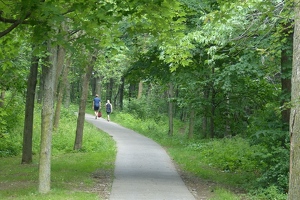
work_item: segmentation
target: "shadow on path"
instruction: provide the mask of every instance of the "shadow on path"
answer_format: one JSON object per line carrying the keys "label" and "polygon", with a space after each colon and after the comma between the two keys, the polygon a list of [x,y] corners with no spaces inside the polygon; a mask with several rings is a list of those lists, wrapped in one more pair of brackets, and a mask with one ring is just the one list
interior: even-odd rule
{"label": "shadow on path", "polygon": [[86,114],[86,120],[113,137],[117,144],[117,154],[114,173],[115,177],[113,182],[110,200],[193,200],[195,199],[186,186],[177,172],[175,167],[167,153],[163,148],[152,140],[129,129],[123,127],[113,122],[109,122],[102,118],[96,119],[91,115]]}

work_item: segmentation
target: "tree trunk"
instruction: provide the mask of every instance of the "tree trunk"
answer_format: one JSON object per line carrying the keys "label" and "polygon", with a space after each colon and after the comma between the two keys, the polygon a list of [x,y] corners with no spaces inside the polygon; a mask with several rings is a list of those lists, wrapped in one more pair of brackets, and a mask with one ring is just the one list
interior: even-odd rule
{"label": "tree trunk", "polygon": [[63,101],[63,96],[66,86],[68,79],[68,71],[69,73],[68,67],[66,64],[63,70],[62,79],[59,85],[59,91],[57,97],[56,107],[54,121],[54,130],[57,130],[59,128],[60,114],[61,109]]}
{"label": "tree trunk", "polygon": [[203,137],[206,138],[208,137],[207,134],[208,118],[206,116],[203,116],[202,121],[202,129]]}
{"label": "tree trunk", "polygon": [[110,100],[112,103],[112,99],[113,95],[112,96],[113,92],[113,89],[114,81],[111,77],[109,83],[107,83],[106,98],[106,100]]}
{"label": "tree trunk", "polygon": [[[215,111],[215,94],[216,96],[215,90],[213,85],[212,83],[211,94],[211,109],[210,124],[210,137],[213,138],[214,138],[215,134],[214,129],[215,127],[214,125],[215,121],[214,123]],[[214,67],[212,67],[212,76],[214,73]]]}
{"label": "tree trunk", "polygon": [[191,139],[193,138],[194,126],[195,113],[195,109],[193,108],[191,108],[190,114],[189,127],[189,131],[188,138]]}
{"label": "tree trunk", "polygon": [[65,108],[69,108],[71,102],[70,93],[70,82],[68,76],[69,69],[71,64],[71,60],[69,57],[66,62],[65,67],[68,72],[65,72],[64,74],[63,81],[65,86],[64,91],[64,106]]}
{"label": "tree trunk", "polygon": [[140,80],[139,85],[138,92],[137,99],[140,99],[142,97],[143,87],[143,82],[141,81]]}
{"label": "tree trunk", "polygon": [[53,114],[55,82],[56,71],[57,61],[57,46],[52,47],[49,41],[48,47],[50,54],[49,60],[51,64],[47,67],[48,66],[43,66],[45,75],[43,89],[44,87],[43,96],[43,100],[41,118],[42,118],[41,127],[41,139],[40,150],[39,171],[39,193],[46,193],[50,191],[50,184],[51,162],[51,146],[52,140],[53,118]]}
{"label": "tree trunk", "polygon": [[0,94],[0,108],[3,108],[4,107],[5,95],[5,91],[1,91]]}
{"label": "tree trunk", "polygon": [[33,55],[32,54],[32,59],[31,63],[30,72],[28,79],[27,86],[26,98],[25,113],[24,125],[23,136],[22,160],[21,163],[23,164],[27,164],[32,163],[32,143],[33,127],[34,107],[35,93],[37,81],[38,68],[38,64],[39,58]]}
{"label": "tree trunk", "polygon": [[[42,94],[43,96],[42,89],[43,82],[42,78],[43,80],[42,76],[44,69],[43,71],[43,66],[42,68],[42,72],[38,74],[40,75],[38,76],[39,82],[37,90],[36,99],[36,100],[38,104],[41,104],[42,102]],[[41,64],[42,67],[44,64]]]}
{"label": "tree trunk", "polygon": [[65,69],[65,70],[69,71],[68,72],[64,72],[65,76],[64,74],[63,79],[64,88],[63,95],[64,93],[63,103],[65,108],[69,108],[71,103],[70,90],[70,83],[68,75],[69,73],[70,68],[71,64],[71,58],[69,58],[66,60]]}
{"label": "tree trunk", "polygon": [[[289,49],[283,49],[281,55],[281,83],[282,97],[281,106],[283,107],[281,113],[282,122],[283,124],[282,129],[286,131],[288,130],[290,117],[290,108],[287,108],[283,105],[287,102],[290,102],[291,94],[291,77],[292,61],[292,57],[291,50]],[[292,47],[292,39],[293,35],[291,33],[289,36],[288,44],[291,44]]]}
{"label": "tree trunk", "polygon": [[65,50],[63,47],[59,46],[58,51],[57,73],[56,77],[56,81],[55,90],[58,91],[57,95],[57,99],[55,113],[54,120],[54,124],[53,126],[54,130],[57,130],[59,125],[60,115],[62,102],[63,96],[64,86],[65,88],[63,78],[68,75],[64,73],[68,73],[67,67],[66,65],[63,69],[65,57]]}
{"label": "tree trunk", "polygon": [[119,103],[118,100],[118,98],[120,90],[118,89],[116,94],[115,95],[113,99],[113,104],[114,108],[117,108],[117,104]]}
{"label": "tree trunk", "polygon": [[120,103],[119,101],[120,109],[123,110],[123,102],[124,94],[125,80],[124,76],[121,77],[121,83],[120,87],[119,91],[120,89],[119,99]]}
{"label": "tree trunk", "polygon": [[[202,133],[204,138],[207,138],[208,133],[207,129],[208,131],[208,115],[206,110],[208,109],[205,109],[202,121]],[[209,102],[209,87],[204,87],[204,93],[203,91],[204,100],[205,102]]]}
{"label": "tree trunk", "polygon": [[131,98],[136,97],[134,94],[136,93],[135,90],[136,88],[134,84],[132,83],[130,83],[129,88],[129,94],[128,92],[129,101],[131,101]]}
{"label": "tree trunk", "polygon": [[96,72],[92,72],[92,76],[90,82],[91,89],[92,91],[92,96],[96,96],[94,95],[99,93],[96,91],[97,76],[96,78]]}
{"label": "tree trunk", "polygon": [[92,60],[87,66],[85,70],[85,73],[83,77],[81,101],[80,102],[79,111],[77,121],[76,136],[74,146],[74,150],[78,150],[82,148],[83,132],[84,127],[85,115],[86,103],[88,95],[88,91],[89,81],[92,75],[93,68],[95,63],[96,59],[95,55],[92,55]]}
{"label": "tree trunk", "polygon": [[214,125],[215,121],[214,123],[215,111],[215,93],[214,89],[212,89],[212,93],[211,106],[211,110],[210,125],[210,138],[214,138],[215,136]]}
{"label": "tree trunk", "polygon": [[65,53],[66,55],[64,47],[60,46],[58,46],[57,61],[57,70],[56,74],[57,72],[55,83],[55,90],[58,91],[57,88],[58,88],[61,81],[62,74],[65,58]]}
{"label": "tree trunk", "polygon": [[229,94],[227,94],[226,101],[226,109],[227,109],[226,113],[224,113],[225,116],[224,117],[226,121],[225,124],[226,124],[224,133],[224,137],[232,137],[232,135],[230,125],[230,101]]}
{"label": "tree trunk", "polygon": [[168,96],[169,100],[168,105],[169,105],[168,107],[169,123],[169,130],[168,135],[173,136],[173,107],[174,87],[172,83],[170,81],[169,86]]}
{"label": "tree trunk", "polygon": [[102,91],[101,93],[102,90],[101,77],[96,77],[95,80],[96,78],[95,90],[95,94],[93,95],[98,94],[100,99],[103,97],[101,95]]}
{"label": "tree trunk", "polygon": [[40,73],[38,79],[39,77],[39,86],[37,92],[37,103],[40,104],[42,103],[44,92],[44,88],[43,88],[45,84],[44,83],[45,78],[46,74],[45,75],[45,70],[48,66],[44,63],[47,63],[49,59],[49,57],[42,57],[41,60],[42,60],[41,62],[42,68],[42,72]]}
{"label": "tree trunk", "polygon": [[290,149],[290,166],[289,181],[289,185],[288,200],[296,200],[300,199],[300,192],[299,188],[300,182],[300,106],[299,102],[300,86],[300,77],[299,73],[300,69],[300,7],[298,6],[300,2],[299,0],[295,0],[295,22],[294,31],[293,54],[293,58],[292,81],[292,85],[291,96],[292,104],[290,120],[290,137],[291,142]]}

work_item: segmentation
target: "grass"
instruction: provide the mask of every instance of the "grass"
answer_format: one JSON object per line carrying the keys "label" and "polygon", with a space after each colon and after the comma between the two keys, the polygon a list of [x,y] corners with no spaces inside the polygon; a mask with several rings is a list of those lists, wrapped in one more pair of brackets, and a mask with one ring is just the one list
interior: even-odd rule
{"label": "grass", "polygon": [[210,199],[211,200],[240,200],[240,197],[238,197],[233,193],[227,190],[220,188],[218,188],[214,191],[216,195],[214,195],[216,196]]}
{"label": "grass", "polygon": [[[104,198],[103,194],[110,191],[110,186],[105,186],[108,191],[99,191],[105,189],[101,182],[112,182],[113,176],[114,165],[116,154],[116,148],[115,143],[110,136],[96,128],[93,125],[86,123],[84,128],[83,147],[80,151],[74,151],[73,148],[75,138],[76,120],[75,116],[64,110],[62,114],[59,131],[53,133],[52,147],[51,172],[51,191],[46,194],[42,194],[38,193],[38,157],[40,122],[39,116],[35,120],[34,128],[33,149],[34,155],[32,164],[21,164],[21,155],[9,157],[2,157],[0,164],[0,199],[33,200],[37,199],[42,200],[69,200],[75,200],[80,199],[91,200]],[[21,134],[15,134],[15,140],[21,140]]]}
{"label": "grass", "polygon": [[20,158],[18,157],[1,158],[0,171],[0,186],[0,199],[20,199],[24,200],[39,199],[82,199],[83,197],[86,199],[99,199],[99,194],[94,192],[90,188],[94,187],[96,181],[93,177],[92,174],[97,172],[97,170],[107,170],[112,168],[112,163],[107,162],[107,160],[112,160],[100,153],[67,153],[56,156],[52,158],[51,177],[51,192],[45,195],[37,193],[38,181],[38,163],[36,162],[32,164],[24,165],[20,165]]}
{"label": "grass", "polygon": [[246,183],[250,180],[254,178],[251,173],[241,172],[228,172],[215,167],[210,164],[205,163],[199,152],[193,152],[189,151],[184,148],[177,147],[173,146],[168,148],[168,151],[171,156],[182,169],[204,179],[208,179],[218,183],[226,184],[232,187],[242,187],[240,188],[246,187]]}

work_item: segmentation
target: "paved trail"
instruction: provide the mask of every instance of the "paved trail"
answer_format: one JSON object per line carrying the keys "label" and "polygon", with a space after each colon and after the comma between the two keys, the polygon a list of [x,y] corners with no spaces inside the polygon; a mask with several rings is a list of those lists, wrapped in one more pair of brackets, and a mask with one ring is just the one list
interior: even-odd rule
{"label": "paved trail", "polygon": [[177,172],[175,167],[165,150],[159,145],[152,140],[141,135],[129,129],[123,127],[113,122],[108,122],[102,118],[96,120],[93,116],[86,114],[86,120],[113,137],[117,144],[117,149],[118,149],[114,172],[115,178],[113,182],[110,200],[196,200],[187,188]]}

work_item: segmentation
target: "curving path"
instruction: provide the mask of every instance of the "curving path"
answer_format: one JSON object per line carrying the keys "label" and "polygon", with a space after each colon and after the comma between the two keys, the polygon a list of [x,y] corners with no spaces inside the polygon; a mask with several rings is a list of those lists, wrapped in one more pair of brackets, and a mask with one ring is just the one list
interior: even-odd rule
{"label": "curving path", "polygon": [[118,149],[115,166],[115,178],[113,182],[110,200],[195,200],[194,196],[189,191],[177,172],[175,167],[167,153],[163,148],[152,140],[129,129],[123,127],[113,122],[107,122],[104,118],[96,119],[91,115],[86,114],[86,120],[113,137],[117,144],[117,149]]}

